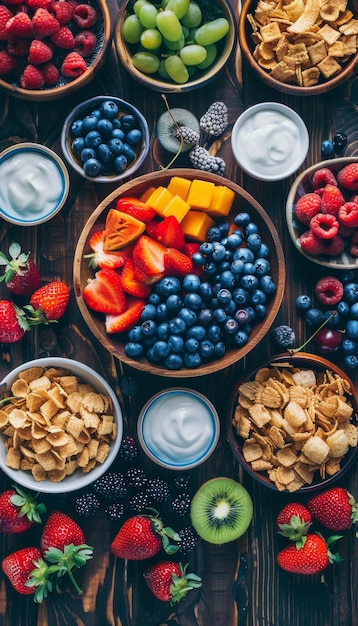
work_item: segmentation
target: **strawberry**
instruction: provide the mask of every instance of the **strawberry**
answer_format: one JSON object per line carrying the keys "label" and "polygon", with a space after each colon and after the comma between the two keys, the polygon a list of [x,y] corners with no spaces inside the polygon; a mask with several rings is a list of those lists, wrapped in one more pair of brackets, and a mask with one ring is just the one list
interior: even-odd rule
{"label": "strawberry", "polygon": [[75,38],[71,30],[66,26],[61,26],[59,30],[51,36],[51,40],[53,44],[55,44],[58,48],[70,50],[74,48],[75,44]]}
{"label": "strawberry", "polygon": [[41,523],[41,514],[46,511],[45,504],[36,502],[39,494],[33,495],[22,490],[18,486],[6,490],[0,494],[0,532],[13,534],[23,532],[31,527],[34,522]]}
{"label": "strawberry", "polygon": [[165,274],[164,258],[167,248],[157,241],[146,235],[141,235],[137,240],[133,249],[132,256],[135,272],[138,279],[147,284],[151,284],[160,280]]}
{"label": "strawberry", "polygon": [[317,213],[310,221],[310,228],[314,234],[318,237],[322,239],[331,239],[338,234],[339,224],[337,220],[334,215],[321,213]]}
{"label": "strawberry", "polygon": [[83,29],[87,29],[93,26],[97,19],[97,14],[96,9],[92,6],[88,4],[79,4],[75,6],[73,13],[73,19],[79,28]]}
{"label": "strawberry", "polygon": [[38,311],[44,315],[46,321],[55,321],[61,318],[64,314],[68,305],[70,294],[68,286],[62,281],[53,281],[46,284],[35,291],[30,298],[30,305],[35,311],[40,310]]}
{"label": "strawberry", "polygon": [[345,488],[339,487],[334,487],[317,494],[308,499],[307,506],[314,520],[331,530],[346,530],[354,523],[358,522],[358,506],[353,497]]}
{"label": "strawberry", "polygon": [[321,199],[319,195],[315,193],[308,193],[300,197],[295,206],[295,215],[298,220],[302,223],[308,226],[312,218],[320,211]]}
{"label": "strawberry", "polygon": [[83,30],[76,34],[74,40],[74,44],[73,46],[75,51],[79,53],[82,57],[86,58],[92,55],[96,47],[97,42],[97,38],[95,34],[91,31],[87,30]]}
{"label": "strawberry", "polygon": [[318,301],[322,304],[329,306],[335,306],[342,299],[344,291],[344,287],[340,280],[332,276],[325,276],[318,280],[315,286],[315,294]]}
{"label": "strawberry", "polygon": [[350,228],[354,228],[358,227],[358,203],[354,202],[345,202],[339,209],[338,214],[338,218],[341,223],[345,226]]}
{"label": "strawberry", "polygon": [[174,248],[168,248],[164,255],[164,264],[166,272],[172,274],[183,276],[186,274],[191,273],[193,267],[191,259],[185,254]]}
{"label": "strawberry", "polygon": [[37,8],[32,18],[32,22],[33,30],[35,37],[42,39],[55,33],[60,29],[60,25],[57,19],[50,12],[43,8]]}
{"label": "strawberry", "polygon": [[124,264],[123,269],[120,276],[121,283],[123,291],[128,294],[134,296],[138,298],[146,298],[150,296],[151,290],[151,286],[145,284],[137,279],[135,274],[133,262],[131,258],[127,258]]}
{"label": "strawberry", "polygon": [[87,68],[86,64],[82,56],[74,51],[70,51],[66,56],[61,66],[61,71],[64,76],[71,78],[77,78],[85,72]]}
{"label": "strawberry", "polygon": [[177,604],[186,596],[187,592],[195,588],[201,587],[201,581],[200,577],[192,573],[186,573],[188,563],[183,567],[181,563],[167,560],[155,564],[145,570],[143,574],[144,579],[154,596],[159,600],[173,604]]}
{"label": "strawberry", "polygon": [[328,168],[320,168],[314,172],[311,182],[313,189],[318,189],[323,187],[328,184],[337,185],[337,181],[332,171]]}
{"label": "strawberry", "polygon": [[354,162],[347,165],[338,172],[337,176],[337,180],[340,186],[341,186],[345,189],[352,191],[358,191],[358,162]]}
{"label": "strawberry", "polygon": [[143,222],[147,224],[153,220],[156,214],[154,210],[136,197],[126,197],[119,198],[116,203],[116,209],[122,212],[130,215]]}
{"label": "strawberry", "polygon": [[329,213],[337,216],[339,211],[340,207],[344,204],[345,200],[338,186],[330,184],[327,184],[324,188],[322,193],[321,200],[321,209],[320,209],[322,213]]}
{"label": "strawberry", "polygon": [[25,38],[31,38],[33,35],[33,27],[31,19],[29,15],[23,11],[20,11],[10,18],[6,25],[7,33],[13,35]]}
{"label": "strawberry", "polygon": [[165,218],[160,222],[158,224],[153,231],[151,236],[158,241],[169,248],[172,247],[177,249],[183,251],[185,246],[185,239],[184,234],[179,222],[175,216],[172,215]]}
{"label": "strawberry", "polygon": [[48,550],[53,547],[63,551],[65,547],[70,544],[77,546],[79,546],[85,543],[85,537],[82,529],[71,517],[60,511],[55,511],[50,514],[42,531],[40,541],[40,545],[43,555]]}
{"label": "strawberry", "polygon": [[88,307],[97,312],[116,315],[123,313],[127,308],[127,300],[122,288],[121,280],[119,274],[114,270],[110,268],[105,268],[96,272],[94,279],[89,280],[82,291],[82,297]]}
{"label": "strawberry", "polygon": [[5,50],[0,50],[0,76],[5,76],[10,73],[16,68],[17,64],[16,58],[11,55]]}
{"label": "strawberry", "polygon": [[102,269],[105,268],[117,269],[123,266],[125,261],[128,257],[132,249],[133,248],[129,246],[118,251],[108,252],[104,251],[104,230],[99,230],[92,235],[89,240],[89,246],[93,252],[83,256],[89,259],[89,266],[95,269],[98,267]]}
{"label": "strawberry", "polygon": [[331,563],[339,563],[341,559],[338,554],[332,554],[330,550],[330,545],[336,541],[339,537],[334,536],[325,541],[320,535],[311,533],[306,536],[303,545],[298,547],[294,544],[289,545],[280,551],[277,556],[277,561],[279,566],[286,571],[293,573],[300,574],[309,575],[318,573],[322,571]]}
{"label": "strawberry", "polygon": [[20,84],[22,88],[32,90],[36,89],[40,89],[44,84],[44,78],[42,73],[40,69],[35,66],[29,63],[25,68],[23,72],[20,77]]}
{"label": "strawberry", "polygon": [[33,595],[36,591],[36,587],[31,584],[30,576],[36,567],[36,563],[41,562],[41,551],[36,547],[25,547],[7,555],[2,562],[2,569],[4,574],[6,575],[14,589],[19,593],[23,595]]}
{"label": "strawberry", "polygon": [[137,515],[127,519],[121,527],[110,546],[111,553],[116,557],[131,560],[144,560],[152,557],[159,553],[162,547],[168,554],[172,554],[178,549],[177,545],[170,543],[170,539],[176,541],[180,540],[179,535],[169,528],[164,528],[162,520],[158,516],[150,515]]}
{"label": "strawberry", "polygon": [[14,343],[21,340],[29,329],[29,325],[24,311],[8,300],[0,300],[0,343]]}
{"label": "strawberry", "polygon": [[295,541],[297,546],[302,543],[302,537],[308,533],[312,520],[311,514],[305,506],[297,502],[292,502],[284,506],[279,512],[276,518],[276,525],[279,533],[293,541]]}
{"label": "strawberry", "polygon": [[139,321],[141,316],[142,311],[145,304],[145,300],[140,298],[134,298],[128,297],[127,302],[128,305],[126,310],[122,313],[115,315],[107,314],[105,320],[105,328],[107,333],[110,334],[121,333],[126,331]]}
{"label": "strawberry", "polygon": [[50,62],[44,64],[41,68],[45,84],[48,85],[56,85],[60,77],[60,73],[54,63]]}

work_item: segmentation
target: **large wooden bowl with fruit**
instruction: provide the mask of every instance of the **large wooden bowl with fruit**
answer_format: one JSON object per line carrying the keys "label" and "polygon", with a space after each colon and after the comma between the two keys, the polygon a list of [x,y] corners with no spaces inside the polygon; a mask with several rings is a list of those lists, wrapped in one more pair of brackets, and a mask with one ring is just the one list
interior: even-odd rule
{"label": "large wooden bowl with fruit", "polygon": [[246,191],[234,183],[218,175],[191,169],[182,168],[148,174],[126,183],[114,191],[100,203],[84,226],[76,248],[74,260],[74,289],[78,305],[85,321],[94,335],[109,352],[132,367],[167,377],[194,377],[213,373],[240,360],[261,341],[272,325],[281,304],[285,282],[285,261],[279,237],[269,217],[261,205]]}

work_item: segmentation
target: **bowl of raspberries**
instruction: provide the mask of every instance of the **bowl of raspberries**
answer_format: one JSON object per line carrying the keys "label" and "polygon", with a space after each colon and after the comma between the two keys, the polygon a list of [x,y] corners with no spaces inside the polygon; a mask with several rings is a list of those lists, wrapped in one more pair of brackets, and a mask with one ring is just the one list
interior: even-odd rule
{"label": "bowl of raspberries", "polygon": [[23,99],[36,101],[61,99],[88,83],[95,75],[103,63],[107,47],[110,40],[110,18],[108,9],[104,0],[83,1],[57,0],[26,0],[22,5],[6,2],[0,2],[0,89],[13,96]]}
{"label": "bowl of raspberries", "polygon": [[308,259],[320,265],[338,270],[354,269],[358,267],[358,159],[354,157],[342,157],[320,162],[303,171],[296,179],[289,192],[286,204],[286,214],[289,231],[293,242],[299,252]]}

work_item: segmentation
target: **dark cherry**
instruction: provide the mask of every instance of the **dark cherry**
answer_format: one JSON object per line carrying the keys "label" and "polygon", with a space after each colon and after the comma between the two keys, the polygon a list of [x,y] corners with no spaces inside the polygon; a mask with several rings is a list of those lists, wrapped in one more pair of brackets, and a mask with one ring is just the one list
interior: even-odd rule
{"label": "dark cherry", "polygon": [[331,328],[325,327],[316,334],[314,341],[320,353],[330,353],[334,352],[338,350],[342,342],[343,337],[341,333]]}

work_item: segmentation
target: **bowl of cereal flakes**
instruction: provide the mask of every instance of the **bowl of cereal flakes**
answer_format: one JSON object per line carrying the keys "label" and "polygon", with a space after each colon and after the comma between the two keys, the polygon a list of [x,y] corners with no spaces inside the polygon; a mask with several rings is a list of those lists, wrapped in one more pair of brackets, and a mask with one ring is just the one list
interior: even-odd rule
{"label": "bowl of cereal flakes", "polygon": [[316,95],[325,93],[340,85],[352,76],[358,60],[357,44],[358,22],[353,0],[328,0],[322,4],[314,0],[294,0],[284,5],[278,0],[269,3],[264,0],[253,0],[243,4],[239,20],[239,40],[243,54],[251,69],[269,86],[279,91],[293,95]]}
{"label": "bowl of cereal flakes", "polygon": [[227,421],[227,434],[234,456],[248,473],[261,484],[273,490],[287,492],[306,492],[328,487],[342,477],[352,466],[358,452],[358,393],[349,377],[337,366],[324,358],[301,352],[294,355],[286,354],[275,356],[250,375],[237,382],[231,398]]}
{"label": "bowl of cereal flakes", "polygon": [[16,483],[26,488],[49,494],[71,492],[85,487],[100,477],[114,461],[121,443],[123,428],[121,407],[109,383],[95,371],[86,365],[71,359],[55,357],[49,357],[29,361],[12,370],[0,383],[5,385],[0,402],[0,469]]}

